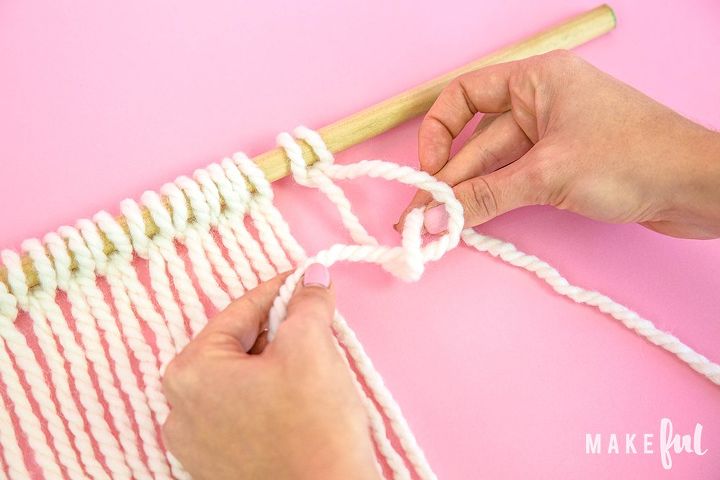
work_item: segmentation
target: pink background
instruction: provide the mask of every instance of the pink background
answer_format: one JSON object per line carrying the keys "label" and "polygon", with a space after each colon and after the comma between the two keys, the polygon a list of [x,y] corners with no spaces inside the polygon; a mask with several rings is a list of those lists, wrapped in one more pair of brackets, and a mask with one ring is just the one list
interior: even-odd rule
{"label": "pink background", "polygon": [[[4,2],[0,3],[0,247],[8,247],[104,208],[115,212],[118,202],[240,149],[254,155],[274,145],[274,134],[303,123],[316,128],[597,4],[593,1],[459,1],[433,2],[368,0],[345,5],[334,1],[287,2],[266,0],[250,7],[247,2]],[[440,478],[718,478],[720,474],[720,390],[673,357],[652,346],[603,315],[560,298],[528,274],[468,249],[458,249],[430,268],[418,284],[403,284],[374,267],[340,265],[333,269],[340,305],[403,408]],[[508,240],[552,263],[577,284],[600,290],[641,313],[712,359],[720,360],[719,241],[688,241],[661,237],[637,226],[604,225],[546,208],[526,208],[489,223],[480,230]],[[577,50],[588,60],[695,120],[715,128],[720,128],[720,4],[715,1],[649,2],[614,1],[619,24],[613,33]],[[344,238],[334,211],[322,198],[285,180],[277,184],[278,203],[301,241],[311,252]],[[356,182],[347,186],[359,214],[386,243],[398,241],[391,227],[411,191],[379,182]],[[378,157],[416,166],[416,121],[339,156],[339,162]],[[662,470],[656,447],[661,417],[670,417],[678,430],[688,434],[697,421],[703,424],[705,457],[675,456],[672,471]],[[585,432],[655,434],[656,455],[585,456]]]}

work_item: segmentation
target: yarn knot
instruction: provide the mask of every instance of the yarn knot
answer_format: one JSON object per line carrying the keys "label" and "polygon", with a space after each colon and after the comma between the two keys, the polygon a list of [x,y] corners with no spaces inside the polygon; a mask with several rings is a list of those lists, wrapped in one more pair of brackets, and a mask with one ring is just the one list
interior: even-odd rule
{"label": "yarn knot", "polygon": [[382,268],[396,277],[408,282],[419,280],[424,272],[425,268],[425,264],[429,259],[423,255],[422,244],[423,211],[420,209],[413,209],[406,217],[402,234],[402,247],[395,247],[392,251],[397,251],[397,255],[391,255],[389,259],[381,263]]}
{"label": "yarn knot", "polygon": [[304,157],[300,146],[291,135],[286,132],[282,132],[277,137],[277,142],[286,152],[289,162],[291,172],[295,181],[299,184],[307,187],[322,188],[324,178],[322,174],[323,167],[334,163],[334,157],[318,133],[303,126],[298,126],[293,132],[296,137],[304,141],[313,151],[318,160],[311,165],[308,165]]}

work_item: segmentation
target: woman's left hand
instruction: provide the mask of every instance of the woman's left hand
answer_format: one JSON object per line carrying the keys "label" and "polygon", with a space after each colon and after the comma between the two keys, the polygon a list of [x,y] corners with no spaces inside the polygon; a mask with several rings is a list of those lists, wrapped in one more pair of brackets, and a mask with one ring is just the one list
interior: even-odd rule
{"label": "woman's left hand", "polygon": [[195,479],[370,479],[379,478],[366,415],[349,370],[337,347],[331,328],[334,311],[334,297],[326,268],[316,263],[307,270],[303,285],[299,285],[288,307],[287,319],[279,328],[274,341],[268,344],[263,330],[270,307],[286,275],[279,276],[249,292],[211,320],[207,326],[169,365],[164,377],[164,388],[172,410],[163,428],[166,445]]}

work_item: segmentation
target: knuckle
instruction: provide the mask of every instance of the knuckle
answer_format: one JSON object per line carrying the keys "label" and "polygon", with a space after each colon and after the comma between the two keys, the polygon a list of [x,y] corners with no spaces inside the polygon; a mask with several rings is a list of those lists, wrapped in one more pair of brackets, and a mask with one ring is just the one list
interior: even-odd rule
{"label": "knuckle", "polygon": [[255,316],[261,316],[267,314],[267,308],[263,307],[255,296],[251,295],[244,295],[237,303],[241,308],[237,309],[245,315],[250,317]]}
{"label": "knuckle", "polygon": [[317,287],[305,287],[295,294],[288,308],[289,312],[294,316],[305,317],[310,316],[314,317],[325,316],[330,309],[329,304],[329,297],[328,293],[325,289]]}
{"label": "knuckle", "polygon": [[289,315],[285,322],[283,322],[278,330],[278,338],[282,330],[284,330],[284,336],[288,338],[292,338],[295,343],[317,344],[324,338],[331,335],[331,331],[327,321],[326,321],[324,313],[317,311],[306,311],[308,312],[297,313]]}
{"label": "knuckle", "polygon": [[556,74],[561,75],[566,80],[575,75],[582,67],[585,63],[583,59],[571,51],[565,50],[556,50],[546,54],[546,60],[542,64],[544,72],[548,74]]}
{"label": "knuckle", "polygon": [[465,208],[467,217],[475,217],[490,218],[496,215],[498,210],[497,197],[487,180],[482,177],[479,177],[470,183],[471,187],[465,194],[461,194],[459,199]]}
{"label": "knuckle", "polygon": [[[459,92],[463,87],[463,81],[467,81],[467,74],[463,74],[455,78],[450,81],[446,88],[447,93],[455,94]],[[465,78],[465,80],[461,79]]]}
{"label": "knuckle", "polygon": [[328,290],[321,286],[312,284],[303,287],[300,291],[295,294],[295,299],[298,303],[315,304],[324,303],[328,297]]}
{"label": "knuckle", "polygon": [[310,284],[299,289],[295,292],[291,301],[293,307],[301,309],[326,309],[330,304],[332,296],[330,288],[319,285]]}
{"label": "knuckle", "polygon": [[299,313],[291,314],[281,326],[285,328],[287,334],[297,338],[313,337],[323,332],[325,324],[323,315],[320,311],[314,310],[310,310]]}
{"label": "knuckle", "polygon": [[558,49],[547,53],[543,55],[545,61],[549,64],[556,66],[564,66],[571,65],[576,62],[579,57],[574,53],[568,50],[564,49]]}
{"label": "knuckle", "polygon": [[461,75],[451,82],[454,84],[452,91],[457,99],[458,105],[462,105],[464,110],[465,109],[473,115],[477,113],[477,109],[471,99],[469,93],[472,88],[473,78],[470,74],[466,73],[466,74]]}
{"label": "knuckle", "polygon": [[545,181],[545,176],[542,171],[542,170],[536,167],[531,167],[526,170],[524,175],[525,179],[525,184],[528,186],[529,190],[534,191],[540,189],[544,185]]}
{"label": "knuckle", "polygon": [[[303,364],[302,370],[307,371],[316,362],[320,362],[327,357],[328,345],[332,344],[334,338],[329,328],[317,321],[310,321],[306,318],[289,318],[279,326],[275,342],[277,350],[283,353],[280,357],[282,364],[295,366]],[[296,371],[293,375],[297,375]]]}
{"label": "knuckle", "polygon": [[553,181],[554,176],[552,168],[543,161],[540,161],[524,170],[524,178],[522,182],[526,186],[527,192],[526,191],[527,198],[531,203],[538,204],[545,204],[549,203],[549,199],[552,195],[551,188],[554,182]]}
{"label": "knuckle", "polygon": [[499,157],[496,152],[491,149],[487,148],[486,146],[482,146],[479,150],[478,155],[480,164],[483,166],[485,171],[488,172],[493,171],[499,168],[502,164],[502,158]]}
{"label": "knuckle", "polygon": [[199,376],[196,368],[187,360],[186,355],[180,354],[168,364],[162,379],[162,386],[165,394],[177,398],[185,397],[192,393],[196,388],[199,382]]}
{"label": "knuckle", "polygon": [[528,85],[528,79],[532,77],[526,73],[530,72],[520,72],[512,75],[508,78],[508,90],[509,94],[512,99],[522,99],[527,96],[526,93]]}
{"label": "knuckle", "polygon": [[557,61],[567,61],[572,59],[576,57],[574,53],[569,50],[565,49],[556,49],[546,54],[550,58]]}

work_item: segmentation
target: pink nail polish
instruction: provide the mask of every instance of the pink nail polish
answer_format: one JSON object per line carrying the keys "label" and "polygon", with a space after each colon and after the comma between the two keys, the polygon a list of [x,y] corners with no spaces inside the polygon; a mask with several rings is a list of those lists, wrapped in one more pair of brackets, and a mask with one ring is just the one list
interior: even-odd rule
{"label": "pink nail polish", "polygon": [[325,288],[328,288],[330,284],[330,277],[329,270],[323,265],[319,263],[313,263],[307,267],[303,277],[303,286],[317,286]]}
{"label": "pink nail polish", "polygon": [[439,205],[425,211],[424,216],[424,226],[428,233],[433,234],[438,234],[446,230],[447,231],[449,218],[446,210],[443,205]]}

